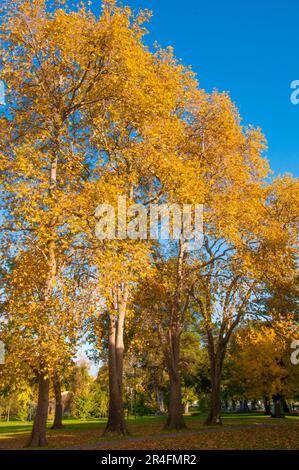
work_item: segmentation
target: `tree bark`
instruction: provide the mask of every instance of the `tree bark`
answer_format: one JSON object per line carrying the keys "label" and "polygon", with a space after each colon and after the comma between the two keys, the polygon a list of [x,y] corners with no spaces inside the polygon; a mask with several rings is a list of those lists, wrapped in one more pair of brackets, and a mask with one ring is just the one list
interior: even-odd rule
{"label": "tree bark", "polygon": [[270,401],[268,397],[265,397],[264,402],[265,413],[263,414],[267,415],[271,415],[272,414],[271,411],[271,405]]}
{"label": "tree bark", "polygon": [[42,447],[47,446],[46,431],[47,419],[48,415],[49,397],[49,379],[42,376],[39,376],[38,391],[38,402],[32,431],[30,439],[27,445],[29,447]]}
{"label": "tree bark", "polygon": [[183,296],[184,288],[184,277],[183,268],[185,256],[185,244],[180,240],[179,253],[177,265],[177,272],[176,289],[170,313],[170,322],[166,342],[167,346],[164,349],[164,354],[166,361],[170,382],[170,398],[168,412],[168,416],[165,427],[171,429],[181,429],[186,428],[183,415],[183,408],[181,390],[180,367],[180,342],[182,329],[184,322],[184,316],[189,303],[189,295],[184,300]]}
{"label": "tree bark", "polygon": [[221,415],[221,394],[220,387],[221,377],[220,377],[217,372],[212,378],[212,387],[210,401],[210,405],[208,417],[205,424],[210,425],[220,425],[222,424]]}
{"label": "tree bark", "polygon": [[214,353],[214,344],[209,344],[209,352],[211,367],[211,387],[212,385],[210,400],[210,404],[209,413],[205,424],[210,425],[222,425],[221,414],[221,384],[222,370],[223,362],[226,350],[224,346],[223,350],[218,344],[218,349],[216,353]]}
{"label": "tree bark", "polygon": [[274,414],[273,412],[272,417],[277,418],[284,418],[283,408],[281,396],[278,394],[273,396],[274,410]]}
{"label": "tree bark", "polygon": [[162,414],[166,413],[165,412],[164,395],[163,391],[158,389],[156,391],[157,402],[159,407],[159,412]]}
{"label": "tree bark", "polygon": [[109,402],[108,421],[105,429],[104,434],[110,433],[112,434],[129,435],[128,431],[126,427],[124,413],[122,392],[123,372],[124,341],[123,337],[124,333],[124,323],[126,310],[126,306],[124,304],[120,306],[118,317],[110,315],[110,325],[108,349],[109,382]]}
{"label": "tree bark", "polygon": [[62,399],[61,390],[61,386],[59,378],[56,374],[53,379],[54,392],[55,398],[55,411],[54,420],[53,424],[52,429],[61,429],[63,426],[62,422],[63,412]]}
{"label": "tree bark", "polygon": [[238,410],[242,413],[247,413],[251,410],[249,410],[247,399],[246,401],[245,399],[240,401],[240,410]]}
{"label": "tree bark", "polygon": [[181,429],[186,428],[183,415],[183,408],[181,392],[181,387],[179,367],[180,353],[180,332],[172,330],[171,334],[170,343],[171,346],[168,361],[168,369],[170,381],[170,396],[168,412],[168,416],[165,427],[171,429]]}

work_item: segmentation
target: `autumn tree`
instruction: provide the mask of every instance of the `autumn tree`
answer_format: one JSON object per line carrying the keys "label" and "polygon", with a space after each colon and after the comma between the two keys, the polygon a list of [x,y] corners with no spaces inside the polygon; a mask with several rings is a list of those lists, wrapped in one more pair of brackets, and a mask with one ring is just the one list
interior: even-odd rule
{"label": "autumn tree", "polygon": [[[130,9],[109,5],[104,12],[104,18],[109,17],[110,26],[114,32],[111,45],[111,60],[114,77],[116,98],[103,106],[99,101],[89,108],[93,130],[92,145],[103,157],[93,169],[93,176],[85,185],[84,191],[78,198],[77,210],[78,224],[76,229],[84,241],[83,258],[88,259],[81,264],[90,277],[98,279],[98,291],[102,293],[102,298],[110,317],[109,327],[110,343],[110,400],[107,432],[125,433],[122,398],[121,399],[124,341],[124,324],[130,292],[142,273],[144,260],[149,254],[150,244],[141,241],[147,236],[140,222],[142,215],[136,204],[147,205],[160,199],[167,192],[174,192],[180,180],[180,189],[188,181],[186,164],[177,151],[177,146],[184,134],[181,120],[190,94],[195,84],[193,73],[180,65],[174,58],[171,50],[159,50],[153,55],[142,42],[145,30],[143,25],[149,15],[142,11],[135,18]],[[112,204],[117,211],[113,223],[107,224],[107,234],[98,241],[95,236],[97,207],[102,204]],[[118,196],[127,197],[127,205],[134,205],[121,221],[117,210]],[[136,241],[127,243],[126,236]],[[123,227],[128,225],[130,236]],[[113,243],[110,238],[118,239]]]}
{"label": "autumn tree", "polygon": [[[241,245],[222,240],[213,239],[206,237],[204,247],[206,254],[206,259],[211,259],[212,263],[206,268],[197,273],[197,279],[193,287],[193,297],[198,307],[201,317],[210,356],[212,376],[212,393],[210,414],[208,418],[208,423],[220,423],[220,387],[223,364],[227,348],[232,334],[236,327],[248,316],[264,315],[258,307],[260,298],[267,289],[269,281],[281,280],[294,277],[294,264],[293,260],[296,249],[296,242],[294,228],[294,214],[293,210],[286,215],[284,202],[273,196],[277,182],[273,182],[273,186],[268,187],[264,202],[258,204],[260,210],[256,217],[264,217],[258,223],[258,230],[254,229],[249,237],[249,230],[243,231]],[[242,212],[246,211],[243,196],[242,203]],[[247,214],[247,224],[249,219]]]}
{"label": "autumn tree", "polygon": [[[75,352],[81,332],[82,322],[87,306],[79,297],[76,292],[77,286],[70,279],[63,280],[61,275],[55,286],[55,294],[48,303],[48,308],[41,311],[41,303],[44,282],[46,275],[46,267],[40,254],[35,251],[27,251],[16,257],[14,268],[7,276],[7,283],[5,291],[5,298],[2,331],[2,336],[6,345],[9,360],[8,364],[13,364],[15,378],[35,379],[38,383],[38,405],[30,444],[37,446],[42,442],[45,444],[46,425],[48,410],[50,379],[56,374],[60,376],[71,360]],[[33,259],[35,263],[35,270],[32,270]]]}
{"label": "autumn tree", "polygon": [[145,319],[145,324],[149,323],[151,327],[158,335],[169,377],[170,387],[170,399],[168,410],[168,417],[166,426],[170,428],[180,428],[185,427],[183,416],[183,409],[181,389],[180,364],[180,351],[181,337],[186,320],[187,311],[189,302],[188,284],[185,281],[185,269],[184,262],[185,254],[183,250],[183,246],[180,242],[178,250],[180,251],[178,257],[174,256],[167,259],[157,256],[155,268],[154,272],[147,277],[144,284],[141,288],[140,299],[140,308],[143,312]]}
{"label": "autumn tree", "polygon": [[281,417],[284,413],[283,406],[284,399],[293,398],[297,395],[297,385],[298,379],[297,368],[290,362],[290,343],[292,339],[298,337],[298,328],[292,316],[288,315],[289,316],[282,321],[277,320],[272,323],[262,322],[253,322],[246,328],[242,328],[236,335],[233,342],[233,350],[230,355],[230,368],[232,381],[242,383],[243,393],[247,398],[256,399],[262,399],[266,404],[273,396],[274,406],[273,416]]}
{"label": "autumn tree", "polygon": [[[83,106],[98,99],[95,83],[99,83],[109,54],[104,33],[97,28],[83,6],[76,12],[69,12],[59,6],[51,10],[47,9],[47,3],[41,0],[28,1],[24,0],[15,4],[8,4],[3,16],[1,37],[5,39],[3,54],[5,61],[1,76],[6,84],[9,116],[2,117],[0,126],[1,140],[1,165],[3,169],[1,184],[4,190],[3,203],[5,210],[2,229],[7,236],[6,247],[18,240],[13,250],[20,250],[21,259],[29,261],[34,268],[37,279],[29,278],[38,282],[37,295],[33,294],[37,286],[31,285],[29,291],[33,297],[27,300],[31,307],[35,301],[35,323],[41,319],[38,332],[43,328],[42,335],[36,343],[36,353],[49,333],[46,328],[53,328],[49,323],[56,300],[56,285],[67,259],[66,253],[70,247],[70,234],[67,228],[67,219],[71,206],[71,193],[77,193],[88,172],[86,149],[89,130],[85,119],[83,124]],[[40,395],[31,445],[44,445],[49,379],[45,366],[41,364],[37,374],[40,385]],[[40,282],[44,282],[44,287],[41,291]],[[23,286],[19,283],[20,292]],[[47,354],[52,355],[50,349]]]}
{"label": "autumn tree", "polygon": [[[151,314],[160,338],[170,380],[169,428],[184,427],[181,393],[180,358],[181,337],[190,315],[198,315],[209,353],[212,386],[211,407],[208,423],[220,423],[220,387],[223,364],[230,339],[235,329],[247,316],[258,312],[256,305],[262,291],[294,277],[296,198],[291,197],[298,183],[289,176],[268,183],[268,164],[264,158],[265,140],[260,130],[243,127],[237,110],[226,93],[206,93],[200,89],[192,71],[184,67],[175,59],[172,49],[150,51],[144,44],[145,25],[151,14],[145,10],[134,15],[129,7],[120,7],[112,0],[103,1],[102,14],[97,18],[83,4],[73,11],[62,3],[39,0],[20,0],[15,6],[10,2],[4,12],[0,38],[4,43],[1,77],[7,88],[8,114],[0,119],[1,196],[4,209],[0,224],[3,232],[1,257],[5,280],[4,312],[6,341],[11,354],[27,360],[28,368],[39,382],[38,407],[30,445],[46,445],[45,435],[50,376],[56,385],[57,413],[61,415],[59,383],[65,357],[71,357],[83,320],[88,314],[94,335],[107,340],[109,371],[109,413],[106,432],[127,434],[123,406],[123,370],[125,343],[125,322],[133,313],[136,292],[144,287],[143,309]],[[149,220],[143,209],[154,202],[177,204],[204,204],[204,242],[190,251],[184,236],[167,249],[159,239],[149,243],[142,223]],[[117,207],[120,196],[133,206],[123,217]],[[109,218],[98,208],[114,206]]]}

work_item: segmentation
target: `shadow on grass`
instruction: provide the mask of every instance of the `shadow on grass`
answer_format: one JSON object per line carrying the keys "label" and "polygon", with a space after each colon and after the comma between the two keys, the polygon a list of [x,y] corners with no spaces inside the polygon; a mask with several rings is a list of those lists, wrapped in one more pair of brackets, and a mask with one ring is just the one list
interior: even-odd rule
{"label": "shadow on grass", "polygon": [[[97,419],[81,420],[70,418],[63,419],[64,428],[60,429],[50,429],[52,425],[52,421],[48,420],[48,426],[49,448],[62,448],[63,446],[81,444],[108,441],[124,441],[129,438],[125,436],[102,436],[106,423],[106,419]],[[128,426],[131,433],[131,437],[145,437],[163,434],[173,433],[173,430],[168,430],[164,429],[165,416],[145,416],[135,418],[130,416],[127,420]],[[0,440],[10,442],[14,439],[20,443],[31,431],[33,422],[25,422],[13,421],[11,422],[0,422]],[[237,426],[249,424],[260,424],[272,422],[271,417],[267,416],[262,413],[223,413],[222,416],[224,431],[226,426]],[[182,435],[186,432],[203,430],[206,414],[201,414],[194,416],[190,415],[185,417],[187,428],[175,432]],[[278,419],[275,423],[282,425],[289,423],[299,424],[299,416],[288,416],[283,420]]]}

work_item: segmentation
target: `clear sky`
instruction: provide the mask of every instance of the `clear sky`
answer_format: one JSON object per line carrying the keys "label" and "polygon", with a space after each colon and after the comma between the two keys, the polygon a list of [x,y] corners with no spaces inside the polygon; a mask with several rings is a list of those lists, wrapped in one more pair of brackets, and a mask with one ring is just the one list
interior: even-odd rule
{"label": "clear sky", "polygon": [[298,177],[299,169],[299,105],[292,105],[290,99],[291,92],[290,85],[292,81],[299,80],[299,55],[298,51],[299,35],[299,0],[123,0],[123,4],[127,4],[134,9],[147,8],[153,11],[153,17],[149,27],[150,33],[146,41],[152,44],[155,39],[162,46],[173,45],[175,54],[186,65],[190,65],[197,74],[201,86],[209,91],[215,88],[221,91],[228,91],[239,109],[245,124],[251,123],[262,128],[269,142],[268,156],[272,169],[278,174],[288,171]]}

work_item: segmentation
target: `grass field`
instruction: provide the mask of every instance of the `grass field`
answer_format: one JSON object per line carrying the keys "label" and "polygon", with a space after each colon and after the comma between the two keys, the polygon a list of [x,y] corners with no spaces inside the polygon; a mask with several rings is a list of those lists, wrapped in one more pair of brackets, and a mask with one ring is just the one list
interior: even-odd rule
{"label": "grass field", "polygon": [[[128,419],[128,426],[131,436],[123,438],[115,437],[102,437],[106,421],[97,419],[84,421],[69,419],[64,420],[64,428],[60,430],[51,430],[49,421],[48,441],[50,449],[60,449],[76,446],[81,449],[87,448],[98,449],[140,449],[173,450],[220,449],[299,449],[299,417],[288,417],[284,419],[275,419],[258,414],[235,414],[223,415],[223,427],[204,427],[204,415],[186,417],[187,429],[177,432],[163,430],[164,417],[152,417],[132,418]],[[13,421],[13,422],[0,422],[0,449],[19,449],[24,447],[28,438],[33,423]]]}

